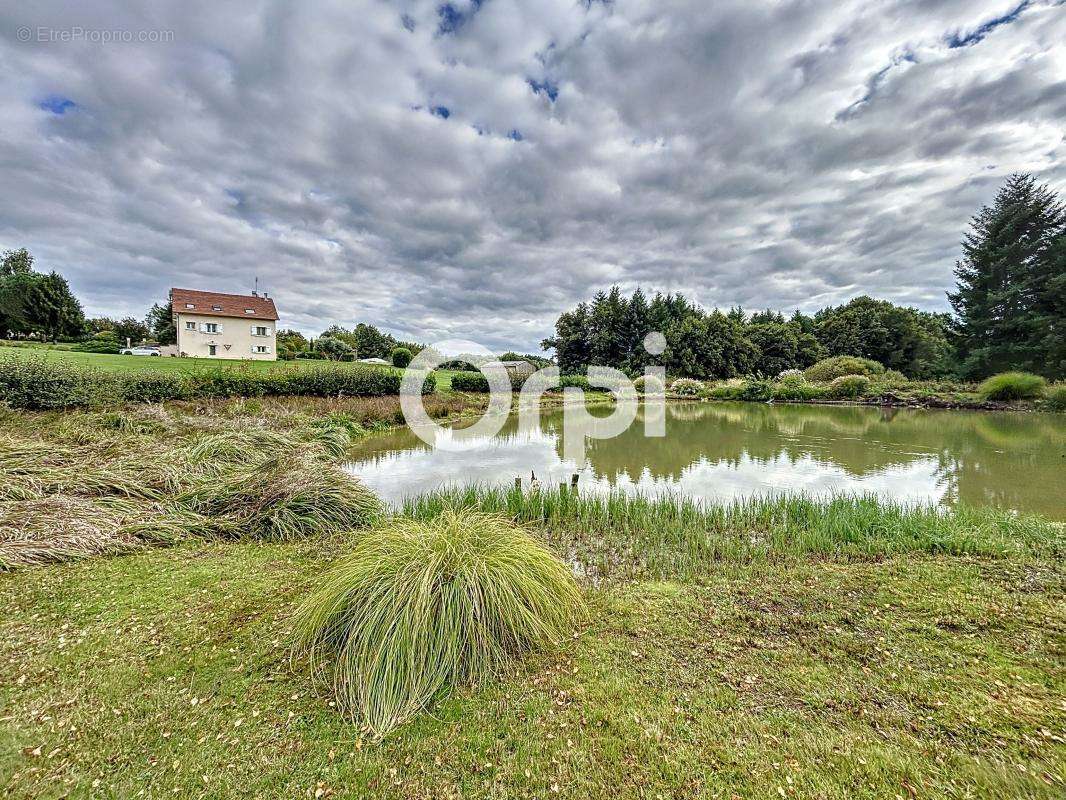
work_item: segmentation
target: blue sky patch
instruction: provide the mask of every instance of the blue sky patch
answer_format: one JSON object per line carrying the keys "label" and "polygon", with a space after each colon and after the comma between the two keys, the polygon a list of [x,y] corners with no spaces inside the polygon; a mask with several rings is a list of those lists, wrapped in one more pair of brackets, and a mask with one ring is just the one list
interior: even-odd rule
{"label": "blue sky patch", "polygon": [[443,119],[448,119],[451,114],[450,109],[447,107],[438,105],[430,107],[430,113]]}
{"label": "blue sky patch", "polygon": [[77,108],[77,104],[71,99],[58,95],[49,95],[41,101],[38,105],[40,109],[48,111],[56,115],[63,115],[69,110]]}
{"label": "blue sky patch", "polygon": [[481,8],[484,0],[471,0],[469,11],[462,11],[449,1],[438,7],[438,34],[443,35],[456,32],[472,18]]}
{"label": "blue sky patch", "polygon": [[520,131],[516,129],[512,129],[508,134],[508,138],[514,141],[519,142],[523,141],[523,136]]}
{"label": "blue sky patch", "polygon": [[964,35],[959,31],[945,38],[949,48],[953,49],[970,46],[979,43],[989,34],[1000,26],[1014,22],[1030,4],[1030,0],[1024,0],[1011,10],[1002,16],[990,20],[982,24],[977,28],[969,33]]}
{"label": "blue sky patch", "polygon": [[559,92],[558,84],[552,83],[547,77],[542,81],[538,81],[532,78],[528,78],[527,82],[535,94],[545,94],[550,101],[554,103],[558,96]]}

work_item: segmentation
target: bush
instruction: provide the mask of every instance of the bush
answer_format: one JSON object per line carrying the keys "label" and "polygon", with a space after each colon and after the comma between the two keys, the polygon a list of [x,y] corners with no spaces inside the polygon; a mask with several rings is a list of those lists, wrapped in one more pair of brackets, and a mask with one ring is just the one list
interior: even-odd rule
{"label": "bush", "polygon": [[109,336],[102,334],[97,334],[96,336],[88,340],[77,343],[69,349],[76,352],[84,352],[106,354],[118,354],[120,350],[120,344],[113,334]]}
{"label": "bush", "polygon": [[488,380],[485,375],[480,372],[463,372],[452,377],[451,385],[453,390],[463,392],[489,392],[489,387]]}
{"label": "bush", "polygon": [[298,612],[295,621],[296,649],[308,654],[312,667],[336,693],[341,711],[381,738],[460,684],[474,684],[493,675],[510,658],[526,650],[555,644],[566,638],[583,615],[583,601],[568,568],[532,536],[503,517],[470,510],[447,509],[426,522],[400,518],[357,539],[352,553],[332,567]]}
{"label": "bush", "polygon": [[777,376],[777,380],[781,382],[796,383],[804,383],[806,380],[803,371],[799,369],[785,369]]}
{"label": "bush", "polygon": [[394,366],[400,368],[406,368],[411,362],[413,358],[412,352],[407,347],[395,347],[391,353],[391,361]]}
{"label": "bush", "polygon": [[885,373],[885,367],[876,361],[852,356],[835,356],[818,362],[805,370],[804,375],[808,381],[829,382],[839,377],[850,375],[879,375]]}
{"label": "bush", "polygon": [[557,386],[552,388],[557,391],[561,391],[569,387],[580,389],[585,392],[596,391],[603,391],[598,388],[594,389],[591,385],[586,375],[574,374],[576,375],[561,375]]}
{"label": "bush", "polygon": [[123,400],[130,402],[162,402],[184,397],[187,391],[187,387],[183,376],[172,373],[146,371],[131,373],[122,378],[121,391]]}
{"label": "bush", "polygon": [[828,390],[829,396],[836,399],[848,399],[860,397],[869,391],[871,380],[865,375],[856,374],[839,376],[831,381]]}
{"label": "bush", "polygon": [[806,401],[823,398],[827,395],[827,388],[821,385],[806,382],[802,377],[798,380],[792,379],[780,381],[773,386],[773,399],[787,401]]}
{"label": "bush", "polygon": [[661,379],[654,375],[641,375],[634,380],[634,387],[637,392],[641,394],[661,394],[665,392],[665,384]]}
{"label": "bush", "polygon": [[316,340],[314,347],[314,351],[319,353],[327,359],[335,360],[339,360],[348,354],[354,354],[354,349],[347,343],[340,339],[337,339],[330,336],[323,336]]}
{"label": "bush", "polygon": [[116,380],[114,376],[91,369],[78,368],[35,356],[28,358],[0,358],[0,399],[12,408],[35,410],[44,410],[94,405],[113,395]]}
{"label": "bush", "polygon": [[1007,401],[1021,399],[1033,399],[1042,395],[1046,386],[1045,379],[1037,375],[1024,372],[1005,372],[992,376],[981,383],[978,389],[978,394],[987,400]]}
{"label": "bush", "polygon": [[295,370],[284,374],[284,385],[269,393],[329,397],[354,396],[372,396],[395,395],[399,393],[402,376],[389,370],[370,367],[347,367],[343,368],[323,366],[311,369]]}
{"label": "bush", "polygon": [[764,402],[770,400],[773,396],[773,392],[774,388],[772,383],[766,380],[758,379],[748,379],[740,389],[737,395],[738,399],[746,401],[757,401]]}
{"label": "bush", "polygon": [[193,397],[254,397],[278,392],[267,392],[268,382],[263,374],[243,368],[219,368],[190,373],[187,378],[188,394]]}
{"label": "bush", "polygon": [[696,397],[705,393],[705,386],[701,381],[690,378],[678,378],[670,385],[670,391],[676,395],[686,397]]}
{"label": "bush", "polygon": [[299,359],[318,360],[326,360],[326,355],[317,351],[308,350],[306,351],[300,351],[296,353],[295,357]]}
{"label": "bush", "polygon": [[1066,411],[1066,383],[1058,383],[1048,388],[1046,395],[1047,406],[1052,410],[1059,411]]}

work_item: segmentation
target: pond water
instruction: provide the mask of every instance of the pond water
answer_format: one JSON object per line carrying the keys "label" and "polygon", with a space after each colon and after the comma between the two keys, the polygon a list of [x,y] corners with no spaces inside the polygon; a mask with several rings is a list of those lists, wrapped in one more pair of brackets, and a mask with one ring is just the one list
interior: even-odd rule
{"label": "pond water", "polygon": [[[867,492],[900,502],[989,505],[1066,520],[1066,414],[982,412],[746,403],[684,403],[640,410],[634,423],[617,438],[588,441],[584,465],[562,459],[563,410],[543,409],[530,425],[520,426],[517,415],[509,417],[495,436],[465,436],[461,429],[443,432],[456,449],[431,448],[406,428],[361,442],[347,468],[391,504],[438,487],[472,484],[510,484],[519,475],[528,482],[532,472],[545,486],[568,480],[576,471],[582,491],[625,491],[650,495],[671,493],[712,500],[725,500],[759,494],[800,491],[813,495]],[[666,437],[644,437],[644,416],[665,413]]]}

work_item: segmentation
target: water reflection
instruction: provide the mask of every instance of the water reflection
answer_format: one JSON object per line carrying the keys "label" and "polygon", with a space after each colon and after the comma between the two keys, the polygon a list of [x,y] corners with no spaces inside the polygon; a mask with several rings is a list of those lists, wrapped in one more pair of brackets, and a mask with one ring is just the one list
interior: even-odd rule
{"label": "water reflection", "polygon": [[[544,483],[564,481],[578,471],[585,489],[604,491],[615,489],[646,493],[678,492],[710,499],[727,499],[774,491],[804,491],[809,493],[868,492],[899,500],[994,505],[1066,520],[1066,417],[1061,415],[727,403],[691,403],[666,406],[667,437],[650,439],[643,435],[646,415],[664,411],[641,408],[633,425],[617,438],[587,442],[587,464],[579,465],[562,459],[562,411],[543,411],[537,424],[521,430],[516,416],[508,418],[498,436],[464,438],[451,452],[431,449],[406,429],[370,439],[359,448],[350,469],[390,502],[439,486],[475,483],[506,483],[532,472]],[[462,439],[456,431],[443,434]]]}

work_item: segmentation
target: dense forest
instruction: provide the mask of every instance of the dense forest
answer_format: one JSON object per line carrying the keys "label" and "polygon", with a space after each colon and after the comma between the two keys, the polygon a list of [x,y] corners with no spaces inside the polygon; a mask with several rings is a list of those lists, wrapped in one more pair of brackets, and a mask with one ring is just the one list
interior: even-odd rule
{"label": "dense forest", "polygon": [[[635,374],[648,364],[663,364],[671,374],[706,379],[750,375],[775,376],[785,369],[804,368],[827,356],[845,355],[869,358],[917,379],[953,376],[978,378],[1006,369],[1023,369],[1054,378],[1066,377],[1066,211],[1056,195],[1027,175],[1012,175],[992,202],[975,216],[963,243],[963,259],[956,264],[957,290],[948,295],[957,315],[923,311],[864,296],[806,315],[797,311],[788,318],[772,309],[750,314],[739,308],[707,311],[683,295],[657,293],[649,299],[640,288],[626,297],[617,286],[559,315],[554,336],[541,342],[544,350],[553,350],[563,373],[581,372],[588,365],[612,366]],[[645,335],[656,330],[666,335],[667,348],[661,356],[650,356],[642,346]]]}

